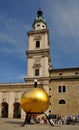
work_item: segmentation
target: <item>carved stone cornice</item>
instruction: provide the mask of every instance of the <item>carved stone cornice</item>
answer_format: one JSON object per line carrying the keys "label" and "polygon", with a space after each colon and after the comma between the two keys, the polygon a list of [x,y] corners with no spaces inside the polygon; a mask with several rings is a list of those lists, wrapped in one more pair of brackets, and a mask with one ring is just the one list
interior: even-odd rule
{"label": "carved stone cornice", "polygon": [[42,49],[40,50],[32,50],[26,51],[26,53],[27,57],[32,58],[34,56],[39,55],[45,57],[45,56],[48,57],[49,55],[49,49]]}
{"label": "carved stone cornice", "polygon": [[49,33],[49,30],[47,29],[44,29],[40,30],[35,30],[27,32],[28,37],[30,35],[34,35],[32,34],[36,35],[34,34],[40,34],[41,32],[41,34],[45,33]]}

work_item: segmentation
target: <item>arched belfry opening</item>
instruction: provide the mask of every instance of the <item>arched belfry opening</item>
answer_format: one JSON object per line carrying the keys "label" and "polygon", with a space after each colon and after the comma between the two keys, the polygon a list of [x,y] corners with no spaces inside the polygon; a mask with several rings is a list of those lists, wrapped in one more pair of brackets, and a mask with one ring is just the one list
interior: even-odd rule
{"label": "arched belfry opening", "polygon": [[8,103],[6,102],[2,102],[1,105],[1,117],[6,118],[8,118]]}
{"label": "arched belfry opening", "polygon": [[21,118],[21,108],[20,103],[16,102],[12,105],[14,106],[13,113],[13,118]]}

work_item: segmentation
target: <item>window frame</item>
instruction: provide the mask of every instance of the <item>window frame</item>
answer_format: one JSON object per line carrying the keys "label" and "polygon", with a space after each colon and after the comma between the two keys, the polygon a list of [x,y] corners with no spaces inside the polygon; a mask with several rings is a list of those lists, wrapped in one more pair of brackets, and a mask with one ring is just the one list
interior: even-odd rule
{"label": "window frame", "polygon": [[65,85],[61,86],[59,84],[58,89],[58,93],[66,93],[66,86]]}
{"label": "window frame", "polygon": [[39,76],[40,74],[40,70],[41,69],[37,68],[35,70],[35,76]]}
{"label": "window frame", "polygon": [[66,104],[66,101],[63,99],[61,99],[57,102],[60,104]]}
{"label": "window frame", "polygon": [[38,39],[36,42],[36,48],[40,48],[40,41]]}

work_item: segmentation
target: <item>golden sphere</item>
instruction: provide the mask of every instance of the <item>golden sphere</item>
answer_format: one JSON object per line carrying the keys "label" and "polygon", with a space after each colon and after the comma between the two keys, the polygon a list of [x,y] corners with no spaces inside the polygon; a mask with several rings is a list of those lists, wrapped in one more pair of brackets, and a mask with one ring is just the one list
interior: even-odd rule
{"label": "golden sphere", "polygon": [[21,97],[20,102],[22,108],[26,113],[30,112],[31,113],[42,113],[47,110],[47,109],[49,106],[50,101],[49,98],[48,94],[42,89],[40,88],[33,88],[29,90],[27,90],[23,93]]}

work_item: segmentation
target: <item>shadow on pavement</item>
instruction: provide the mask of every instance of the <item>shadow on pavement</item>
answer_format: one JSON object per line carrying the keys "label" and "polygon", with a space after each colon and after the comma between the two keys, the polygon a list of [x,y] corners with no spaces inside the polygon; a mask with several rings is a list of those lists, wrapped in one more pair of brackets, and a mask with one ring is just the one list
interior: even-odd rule
{"label": "shadow on pavement", "polygon": [[22,125],[24,123],[21,121],[5,121],[6,123],[11,124],[17,124]]}

